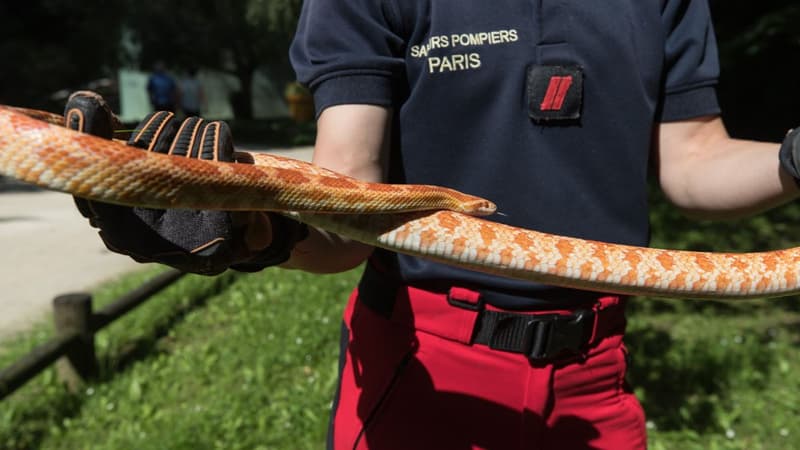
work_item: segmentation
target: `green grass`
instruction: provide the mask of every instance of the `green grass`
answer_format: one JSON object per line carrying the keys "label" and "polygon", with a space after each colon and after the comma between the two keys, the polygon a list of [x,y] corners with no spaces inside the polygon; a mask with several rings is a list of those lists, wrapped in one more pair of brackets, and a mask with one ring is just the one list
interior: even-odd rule
{"label": "green grass", "polygon": [[[337,276],[317,276],[274,269],[251,275],[226,274],[218,278],[192,277],[181,281],[98,335],[98,350],[103,368],[102,379],[72,396],[59,385],[52,368],[0,404],[0,449],[133,449],[256,449],[316,449],[323,446],[336,372],[341,307],[358,274],[352,272]],[[5,366],[50,334],[44,328],[3,347],[10,348],[0,355],[0,365]],[[147,271],[97,294],[100,304],[132,288],[155,272]]]}
{"label": "green grass", "polygon": [[[5,449],[311,449],[323,448],[336,372],[341,308],[358,275],[358,270],[330,277],[273,269],[250,275],[227,273],[217,278],[195,277],[186,278],[97,335],[102,368],[101,380],[72,395],[59,386],[52,368],[0,404],[0,448]],[[800,444],[800,301],[792,299],[729,302],[635,299],[630,306],[628,345],[632,356],[629,378],[647,411],[651,449],[791,449]],[[780,210],[765,219],[723,225],[691,224],[656,205],[654,219],[661,231],[653,237],[656,246],[686,248],[748,249],[785,246],[797,241],[792,224],[800,215],[796,206]],[[51,335],[46,325],[1,347],[0,366],[5,366]],[[104,304],[156,274],[158,268],[146,270],[96,292],[96,304]]]}

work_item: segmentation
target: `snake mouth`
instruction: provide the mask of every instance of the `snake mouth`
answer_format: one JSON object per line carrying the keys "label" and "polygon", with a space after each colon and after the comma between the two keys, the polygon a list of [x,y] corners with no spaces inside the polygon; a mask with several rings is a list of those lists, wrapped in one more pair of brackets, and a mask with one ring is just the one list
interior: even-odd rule
{"label": "snake mouth", "polygon": [[477,216],[488,216],[497,213],[497,209],[496,204],[488,200],[481,200],[478,204],[475,210]]}

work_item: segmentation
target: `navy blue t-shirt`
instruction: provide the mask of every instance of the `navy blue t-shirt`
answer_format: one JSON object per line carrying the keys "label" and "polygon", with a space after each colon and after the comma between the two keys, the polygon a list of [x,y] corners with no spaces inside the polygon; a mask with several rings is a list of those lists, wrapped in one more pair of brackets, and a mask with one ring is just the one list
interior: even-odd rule
{"label": "navy blue t-shirt", "polygon": [[[600,2],[575,0],[306,0],[291,55],[298,78],[313,90],[318,112],[338,104],[372,104],[393,107],[396,115],[389,182],[443,185],[493,200],[502,214],[489,219],[547,233],[642,246],[649,242],[647,182],[654,125],[660,121],[673,121],[720,113],[715,92],[718,75],[717,48],[706,0],[615,0]],[[417,285],[462,285],[543,298],[554,291],[544,286],[486,275],[402,255],[397,257],[399,277]],[[529,72],[533,66],[580,68],[579,119],[547,121],[531,117],[531,108],[561,105],[552,77],[548,100],[532,100]]]}

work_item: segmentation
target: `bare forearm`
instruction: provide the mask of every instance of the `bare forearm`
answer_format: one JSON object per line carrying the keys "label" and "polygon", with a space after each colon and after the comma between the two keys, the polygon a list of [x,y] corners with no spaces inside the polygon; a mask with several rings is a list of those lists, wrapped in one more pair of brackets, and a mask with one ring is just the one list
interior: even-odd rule
{"label": "bare forearm", "polygon": [[714,219],[730,219],[754,214],[779,205],[797,197],[798,189],[793,179],[780,168],[778,156],[779,144],[733,139],[717,124],[706,127],[702,136],[680,142],[669,142],[668,138],[662,141],[661,145],[684,146],[677,155],[673,154],[668,161],[662,163],[660,169],[661,186],[669,199],[688,214],[696,217]]}
{"label": "bare forearm", "polygon": [[[326,109],[320,117],[317,138],[313,160],[315,164],[358,179],[375,182],[383,181],[389,140],[391,109],[367,105],[342,105]],[[343,271],[355,267],[367,259],[372,252],[372,247],[317,229],[311,229],[308,238],[300,242],[296,245],[291,257],[282,267],[318,273],[330,273]]]}
{"label": "bare forearm", "polygon": [[777,153],[778,144],[736,140],[729,140],[716,153],[716,157],[700,158],[693,166],[686,177],[677,204],[692,215],[710,218],[735,218],[760,212],[779,205],[797,196],[796,183],[780,169]]}

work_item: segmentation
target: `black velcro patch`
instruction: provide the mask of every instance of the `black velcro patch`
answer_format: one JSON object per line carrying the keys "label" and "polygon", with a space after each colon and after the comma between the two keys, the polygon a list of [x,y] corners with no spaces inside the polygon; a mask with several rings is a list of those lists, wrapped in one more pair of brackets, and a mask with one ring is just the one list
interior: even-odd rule
{"label": "black velcro patch", "polygon": [[577,122],[581,118],[583,94],[583,72],[581,67],[577,66],[543,65],[533,65],[528,68],[527,79],[527,94],[529,110],[529,116],[538,123],[554,123]]}

